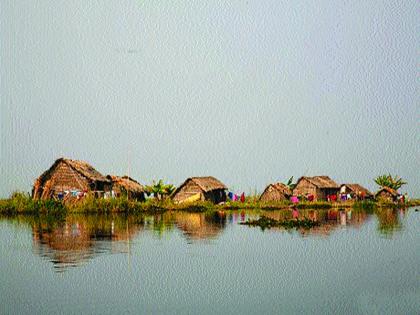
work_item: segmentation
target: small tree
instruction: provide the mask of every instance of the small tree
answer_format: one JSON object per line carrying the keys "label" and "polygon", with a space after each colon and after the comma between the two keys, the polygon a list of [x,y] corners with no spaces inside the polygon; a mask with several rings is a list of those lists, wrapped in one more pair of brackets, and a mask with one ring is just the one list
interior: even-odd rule
{"label": "small tree", "polygon": [[379,176],[374,180],[376,184],[377,184],[382,188],[386,187],[389,188],[396,190],[397,190],[407,183],[408,182],[403,181],[402,178],[397,176],[397,175],[393,177],[391,174],[387,174],[389,175],[383,175]]}
{"label": "small tree", "polygon": [[287,180],[286,186],[288,186],[291,191],[296,187],[296,183],[293,183],[293,178],[295,177],[291,176],[288,181]]}
{"label": "small tree", "polygon": [[145,190],[148,195],[153,194],[154,198],[158,200],[162,200],[166,196],[170,195],[175,189],[175,187],[171,184],[164,184],[163,180],[159,179],[157,182],[153,180],[153,184],[145,187]]}

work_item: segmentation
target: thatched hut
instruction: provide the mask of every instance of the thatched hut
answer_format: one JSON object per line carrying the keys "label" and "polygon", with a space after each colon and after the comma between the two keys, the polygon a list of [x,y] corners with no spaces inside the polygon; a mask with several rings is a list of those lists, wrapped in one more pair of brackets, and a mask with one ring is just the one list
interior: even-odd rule
{"label": "thatched hut", "polygon": [[368,199],[373,198],[373,195],[369,190],[358,184],[352,183],[354,184],[342,184],[340,187],[340,194],[349,194],[353,197],[351,198],[362,199]]}
{"label": "thatched hut", "polygon": [[260,198],[261,201],[277,201],[288,200],[292,194],[290,188],[286,185],[282,183],[275,183],[273,184],[269,184],[265,189]]}
{"label": "thatched hut", "polygon": [[398,199],[399,193],[395,190],[391,188],[387,187],[382,187],[375,195],[375,199],[376,199],[379,201],[392,202],[396,202]]}
{"label": "thatched hut", "polygon": [[202,200],[202,201],[207,200],[217,204],[218,203],[226,201],[226,193],[227,187],[221,182],[217,179],[211,176],[206,177],[193,177],[189,178],[180,186],[173,192],[172,198],[174,201],[179,203],[184,202],[188,202]]}
{"label": "thatched hut", "polygon": [[140,201],[145,201],[145,191],[143,186],[131,177],[125,176],[121,176],[123,177],[112,175],[108,175],[107,177],[112,183],[112,190],[117,198],[123,195],[127,196],[128,193],[128,199],[134,199]]}
{"label": "thatched hut", "polygon": [[301,195],[302,196],[312,195],[314,201],[327,200],[327,195],[333,196],[337,196],[338,192],[339,192],[340,186],[330,178],[327,176],[318,176],[310,177],[304,176],[299,178],[293,191],[293,195],[297,196]]}
{"label": "thatched hut", "polygon": [[60,158],[55,161],[51,167],[37,178],[34,184],[32,192],[32,197],[35,199],[39,199],[60,198],[65,193],[71,193],[72,196],[79,196],[79,193],[85,192],[92,192],[97,196],[102,196],[105,192],[109,192],[111,189],[111,183],[108,179],[87,163],[83,161],[78,161],[64,158]]}

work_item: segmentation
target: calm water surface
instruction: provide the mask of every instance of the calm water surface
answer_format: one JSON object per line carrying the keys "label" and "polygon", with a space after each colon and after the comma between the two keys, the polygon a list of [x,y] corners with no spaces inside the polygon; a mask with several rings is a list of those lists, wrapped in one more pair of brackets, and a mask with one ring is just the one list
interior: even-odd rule
{"label": "calm water surface", "polygon": [[[359,211],[281,211],[269,212],[257,211],[217,213],[211,215],[175,212],[152,216],[137,217],[116,215],[102,216],[70,215],[59,220],[43,217],[0,218],[0,314],[108,314],[112,313],[181,314],[420,314],[420,211],[384,209],[370,213]],[[319,221],[322,225],[310,230],[291,230],[273,229],[263,231],[259,228],[239,225],[248,218],[256,218],[262,214],[281,220],[305,216]]]}

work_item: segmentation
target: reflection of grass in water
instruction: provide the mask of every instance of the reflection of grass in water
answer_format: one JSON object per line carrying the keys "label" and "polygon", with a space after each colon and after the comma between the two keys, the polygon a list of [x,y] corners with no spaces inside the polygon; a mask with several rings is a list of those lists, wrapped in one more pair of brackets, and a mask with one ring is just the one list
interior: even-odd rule
{"label": "reflection of grass in water", "polygon": [[358,202],[355,202],[353,205],[353,210],[358,211],[363,211],[369,214],[373,214],[374,210],[376,207],[376,203],[373,201],[362,201]]}
{"label": "reflection of grass in water", "polygon": [[378,229],[381,234],[387,235],[391,236],[392,235],[394,231],[399,230],[402,228],[401,222],[400,222],[398,214],[398,210],[394,208],[389,208],[377,207],[374,212],[378,220]]}

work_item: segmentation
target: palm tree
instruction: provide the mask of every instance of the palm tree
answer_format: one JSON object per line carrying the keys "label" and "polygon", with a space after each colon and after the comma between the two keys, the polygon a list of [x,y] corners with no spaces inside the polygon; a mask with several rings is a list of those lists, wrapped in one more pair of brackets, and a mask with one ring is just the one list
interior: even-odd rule
{"label": "palm tree", "polygon": [[145,190],[148,195],[153,194],[153,195],[157,200],[161,200],[166,196],[170,195],[175,189],[175,187],[171,184],[164,184],[163,180],[159,179],[157,182],[153,180],[153,185],[147,186],[146,185]]}
{"label": "palm tree", "polygon": [[293,183],[293,178],[295,177],[291,176],[288,181],[287,180],[286,186],[288,186],[291,191],[296,187],[296,183]]}
{"label": "palm tree", "polygon": [[402,178],[397,176],[397,175],[393,177],[391,174],[387,174],[389,175],[383,175],[379,176],[374,180],[376,184],[377,184],[382,188],[386,187],[389,188],[396,190],[397,190],[407,183],[408,182],[403,181]]}

